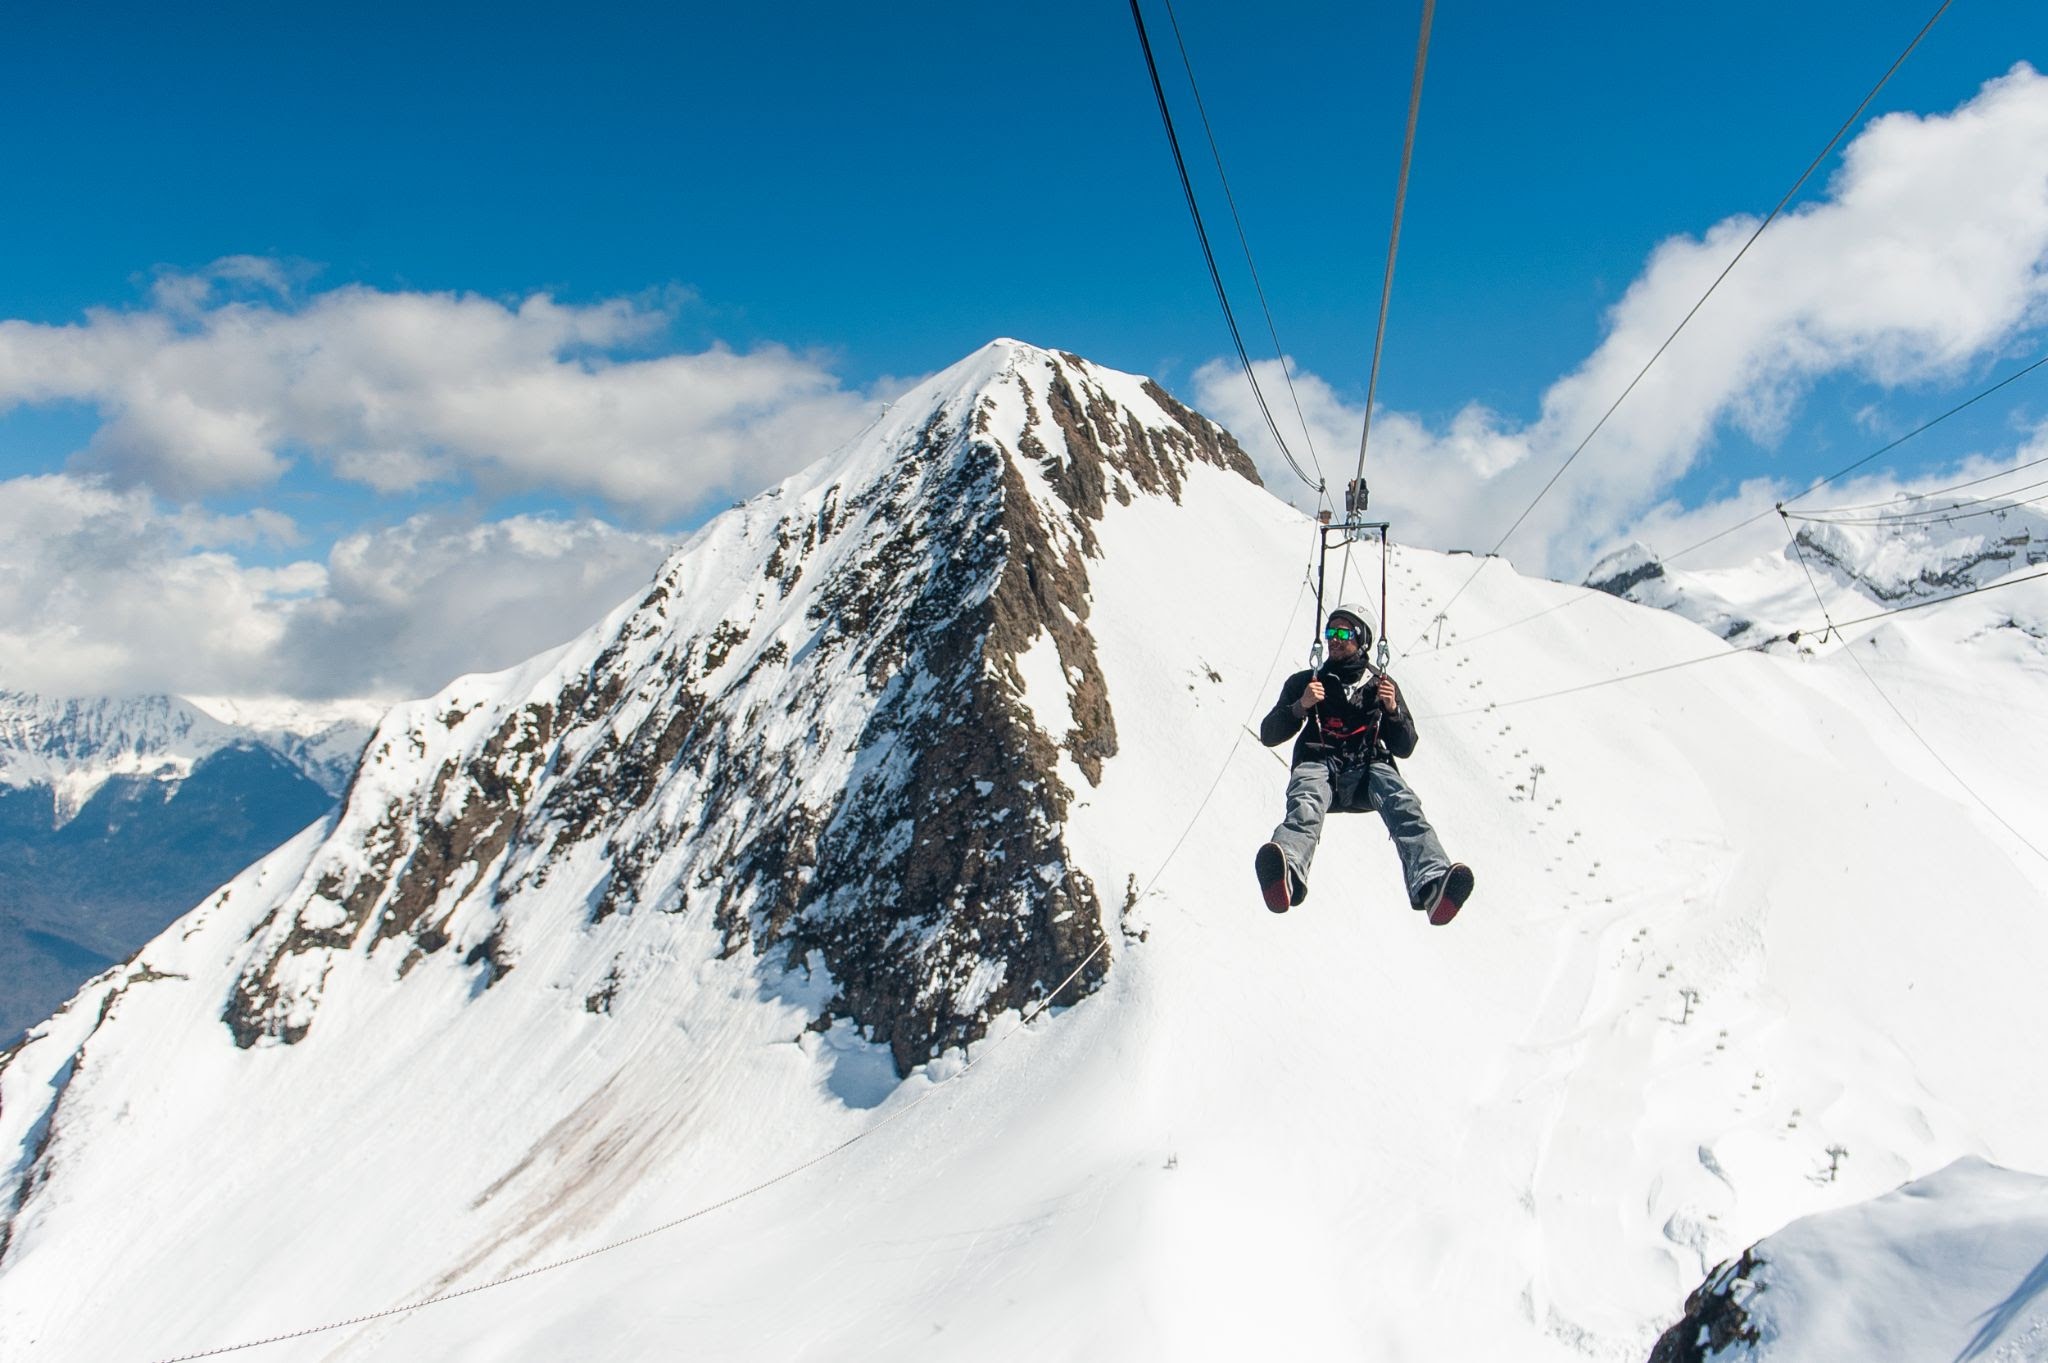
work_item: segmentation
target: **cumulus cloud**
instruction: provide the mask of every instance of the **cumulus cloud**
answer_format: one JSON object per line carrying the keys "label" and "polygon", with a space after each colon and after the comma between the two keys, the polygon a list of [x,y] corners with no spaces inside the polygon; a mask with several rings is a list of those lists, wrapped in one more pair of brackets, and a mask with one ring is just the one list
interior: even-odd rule
{"label": "cumulus cloud", "polygon": [[[2023,63],[1950,114],[1894,114],[1876,120],[1850,144],[1824,196],[1774,222],[1504,549],[1518,564],[1566,576],[1645,519],[1667,526],[1674,517],[1664,498],[1725,427],[1771,442],[1815,382],[1836,375],[1891,387],[1956,381],[2048,319],[2048,80]],[[1376,412],[1369,468],[1376,508],[1400,522],[1404,537],[1440,547],[1491,548],[1606,411],[1755,229],[1756,219],[1737,217],[1661,245],[1607,318],[1607,335],[1590,356],[1546,390],[1536,420],[1520,424],[1475,403],[1438,428],[1391,409]],[[1277,491],[1299,486],[1266,436],[1241,373],[1214,362],[1196,375],[1197,402],[1242,435]],[[1350,474],[1362,415],[1312,375],[1294,376],[1317,447],[1340,452],[1324,465],[1334,486]],[[1275,362],[1259,374],[1269,397],[1286,393]],[[1275,415],[1290,423],[1294,410],[1283,399]]]}
{"label": "cumulus cloud", "polygon": [[721,345],[689,354],[646,354],[670,321],[664,309],[624,299],[572,306],[539,294],[511,304],[473,295],[383,291],[353,285],[300,296],[301,271],[285,263],[235,256],[197,275],[159,275],[145,309],[95,312],[71,326],[0,320],[0,408],[65,400],[93,405],[101,421],[78,466],[179,500],[266,486],[295,459],[310,456],[338,476],[391,494],[439,483],[469,484],[491,495],[537,492],[601,499],[622,517],[648,525],[670,520],[736,490],[752,490],[794,471],[861,426],[878,406],[872,397],[847,391],[820,361],[771,344],[743,354]]}
{"label": "cumulus cloud", "polygon": [[[518,516],[486,523],[427,516],[346,537],[322,560],[288,558],[296,530],[274,512],[232,517],[166,507],[144,489],[69,475],[47,475],[0,482],[0,686],[54,694],[166,692],[233,696],[400,697],[430,693],[458,673],[508,666],[566,640],[645,586],[670,545],[664,537],[625,531],[597,521]],[[245,561],[266,552],[289,561],[265,566]]]}

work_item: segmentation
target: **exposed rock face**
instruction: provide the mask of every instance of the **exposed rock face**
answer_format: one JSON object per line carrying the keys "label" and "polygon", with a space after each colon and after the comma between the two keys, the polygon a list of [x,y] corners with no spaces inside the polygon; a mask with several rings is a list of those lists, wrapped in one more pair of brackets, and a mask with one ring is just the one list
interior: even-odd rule
{"label": "exposed rock face", "polygon": [[1758,1277],[1763,1264],[1753,1249],[1716,1269],[1687,1299],[1685,1315],[1659,1338],[1648,1363],[1702,1363],[1739,1343],[1755,1345],[1759,1339],[1759,1330],[1751,1321],[1748,1307],[1753,1296],[1763,1289]]}
{"label": "exposed rock face", "polygon": [[1583,585],[1595,590],[1626,599],[1636,599],[1632,593],[1642,584],[1666,578],[1666,569],[1642,544],[1633,543],[1605,557],[1590,570]]}
{"label": "exposed rock face", "polygon": [[1632,543],[1597,562],[1584,581],[1585,586],[1639,604],[1672,611],[1695,621],[1731,642],[1750,642],[1758,623],[1696,579],[1684,573],[1673,573],[1642,544]]}
{"label": "exposed rock face", "polygon": [[[300,1040],[314,1027],[330,973],[349,956],[386,957],[399,976],[450,949],[485,990],[506,977],[543,929],[541,905],[574,890],[592,935],[640,914],[711,914],[727,953],[753,952],[767,968],[831,981],[817,1026],[845,1017],[890,1050],[900,1071],[982,1035],[994,1015],[1038,1001],[1079,969],[1062,1002],[1092,989],[1110,966],[1098,888],[1072,866],[1062,839],[1072,780],[1098,781],[1117,729],[1087,625],[1095,529],[1113,500],[1177,495],[1191,460],[1257,476],[1230,436],[1155,388],[1066,356],[1000,342],[935,382],[929,407],[897,414],[847,459],[800,477],[728,514],[667,563],[645,598],[563,653],[508,678],[477,679],[393,715],[372,742],[335,830],[296,891],[266,916],[222,1016],[240,1046]],[[660,963],[631,956],[622,950],[580,995],[588,1012],[609,1016]],[[1020,658],[1049,647],[1069,685],[1063,710],[1027,693]]]}
{"label": "exposed rock face", "polygon": [[1922,512],[1923,519],[1859,524],[1808,523],[1795,533],[1799,549],[1816,567],[1824,566],[1884,604],[1941,597],[1982,585],[2015,570],[2048,562],[2048,521],[2031,509],[2015,506],[1971,513],[1970,518],[1947,522]]}

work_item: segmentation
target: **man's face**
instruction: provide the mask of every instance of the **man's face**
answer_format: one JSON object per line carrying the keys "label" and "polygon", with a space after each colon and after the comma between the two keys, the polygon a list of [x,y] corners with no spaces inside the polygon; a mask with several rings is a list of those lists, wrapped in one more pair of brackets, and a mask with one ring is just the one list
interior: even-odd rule
{"label": "man's face", "polygon": [[1325,631],[1329,654],[1334,659],[1342,659],[1358,651],[1362,646],[1362,629],[1347,617],[1338,616],[1327,621]]}

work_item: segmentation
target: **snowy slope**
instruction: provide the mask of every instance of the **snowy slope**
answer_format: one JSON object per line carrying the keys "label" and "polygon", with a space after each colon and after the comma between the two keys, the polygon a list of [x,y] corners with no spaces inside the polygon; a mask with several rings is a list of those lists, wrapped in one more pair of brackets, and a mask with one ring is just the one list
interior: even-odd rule
{"label": "snowy slope", "polygon": [[1853,619],[1893,606],[1931,603],[2048,563],[2048,517],[2024,504],[1993,501],[1943,515],[1940,505],[1891,517],[1860,515],[1852,509],[1835,514],[1842,519],[1802,521],[1785,548],[1744,563],[1714,569],[1680,569],[1659,561],[1644,545],[1630,544],[1604,558],[1587,574],[1587,586],[1686,616],[1734,643],[1752,645],[1797,629],[1821,630],[1830,618]]}
{"label": "snowy slope", "polygon": [[1808,1217],[1769,1237],[1719,1273],[1689,1301],[1688,1316],[1662,1339],[1651,1363],[1678,1363],[1711,1357],[1726,1363],[1832,1363],[1846,1359],[1928,1359],[2022,1363],[2048,1354],[2048,1181],[1967,1158],[1869,1203]]}
{"label": "snowy slope", "polygon": [[[1096,1358],[1643,1359],[1710,1268],[1799,1216],[1868,1199],[1968,1155],[2048,1171],[2048,1090],[2039,1053],[1985,1045],[2048,1024],[2033,965],[2048,945],[2048,868],[1954,784],[1837,648],[1736,653],[1690,620],[1489,565],[1459,598],[1441,642],[1395,662],[1424,734],[1408,773],[1479,893],[1452,927],[1434,931],[1405,907],[1390,846],[1371,817],[1335,821],[1306,904],[1277,919],[1258,904],[1249,857],[1278,815],[1285,765],[1246,734],[1309,643],[1305,521],[1218,461],[1177,460],[1170,490],[1115,476],[1077,446],[1102,429],[1175,428],[1141,381],[1004,343],[947,372],[858,449],[726,519],[663,574],[692,614],[652,634],[644,603],[514,674],[472,679],[386,722],[343,821],[280,850],[52,1021],[0,1073],[0,1141],[27,1179],[0,1271],[0,1352],[61,1359],[155,1359],[353,1317],[660,1232],[479,1294],[254,1351],[258,1358]],[[1059,968],[1106,939],[1092,994],[1018,1031],[1015,1012],[1067,973],[950,1013],[970,1040],[896,1083],[889,1050],[864,1040],[829,969],[736,947],[769,921],[661,898],[689,869],[664,863],[659,829],[689,856],[700,785],[650,800],[614,775],[625,836],[532,860],[533,886],[458,856],[404,934],[379,947],[285,952],[292,905],[303,943],[348,925],[346,875],[477,796],[435,776],[539,698],[586,678],[609,641],[701,640],[730,609],[750,625],[728,666],[741,673],[779,639],[798,663],[812,635],[738,547],[805,519],[834,478],[872,477],[904,458],[927,411],[973,412],[1036,508],[1066,581],[990,660],[1034,716],[1057,787],[1061,884],[1092,886],[1096,927],[1050,953]],[[1888,620],[1854,647],[1931,743],[2016,827],[2042,828],[2045,595],[2027,585]],[[887,766],[837,697],[785,724],[768,701],[806,675],[788,670],[737,696],[776,751],[800,751],[816,799]],[[1473,559],[1396,548],[1391,637],[1405,643],[1472,574]],[[958,949],[934,961],[957,1000],[998,985],[973,965],[1025,957]],[[1104,421],[1054,420],[1053,375],[1118,406]],[[601,916],[606,863],[638,845],[641,894]],[[1524,698],[1710,654],[1717,660],[1526,704]],[[972,560],[972,520],[933,541]],[[890,866],[889,823],[863,847]],[[222,1013],[260,1024],[243,1049]],[[628,748],[653,705],[614,728]]]}

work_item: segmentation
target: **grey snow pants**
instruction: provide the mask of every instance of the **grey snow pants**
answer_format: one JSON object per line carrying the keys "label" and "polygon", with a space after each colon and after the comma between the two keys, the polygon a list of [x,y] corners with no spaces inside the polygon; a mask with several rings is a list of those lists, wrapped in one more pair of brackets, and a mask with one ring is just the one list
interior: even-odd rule
{"label": "grey snow pants", "polygon": [[1385,762],[1339,764],[1328,761],[1308,761],[1292,766],[1287,792],[1285,817],[1270,839],[1280,848],[1289,871],[1305,894],[1309,871],[1328,813],[1377,810],[1396,846],[1411,906],[1422,890],[1447,873],[1451,864],[1422,809],[1420,801],[1393,765]]}

